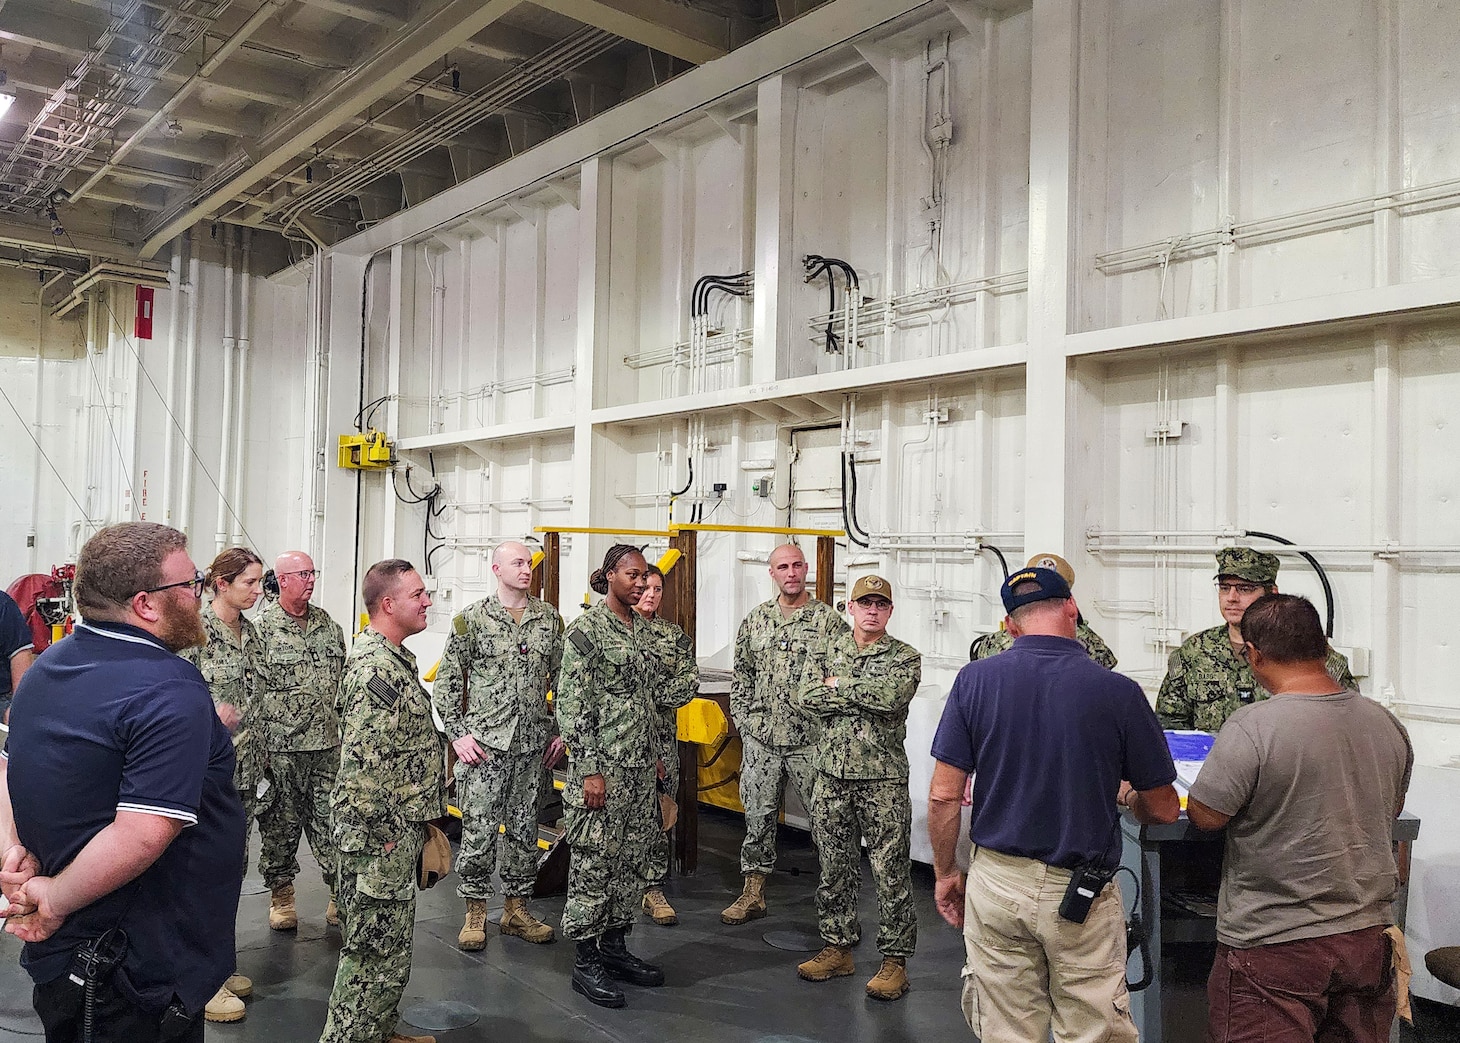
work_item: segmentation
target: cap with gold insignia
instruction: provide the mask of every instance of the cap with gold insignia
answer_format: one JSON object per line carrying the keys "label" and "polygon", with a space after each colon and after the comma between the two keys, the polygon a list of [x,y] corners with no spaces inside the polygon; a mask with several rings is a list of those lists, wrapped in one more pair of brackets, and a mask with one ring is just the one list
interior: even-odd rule
{"label": "cap with gold insignia", "polygon": [[1040,553],[1032,556],[1026,564],[1026,568],[1043,568],[1056,571],[1065,581],[1072,588],[1075,581],[1075,572],[1067,560],[1057,554],[1047,553]]}
{"label": "cap with gold insignia", "polygon": [[1280,564],[1279,558],[1272,554],[1248,547],[1225,547],[1216,551],[1217,577],[1230,576],[1253,583],[1268,585],[1275,583]]}
{"label": "cap with gold insignia", "polygon": [[883,598],[890,603],[893,599],[891,584],[881,577],[876,575],[866,575],[857,580],[853,587],[849,600],[858,601],[866,597],[875,596]]}
{"label": "cap with gold insignia", "polygon": [[1051,569],[1036,567],[1023,569],[1011,575],[1005,582],[1001,590],[1001,597],[1007,613],[1011,613],[1022,606],[1045,600],[1066,599],[1072,597],[1069,585],[1059,573]]}

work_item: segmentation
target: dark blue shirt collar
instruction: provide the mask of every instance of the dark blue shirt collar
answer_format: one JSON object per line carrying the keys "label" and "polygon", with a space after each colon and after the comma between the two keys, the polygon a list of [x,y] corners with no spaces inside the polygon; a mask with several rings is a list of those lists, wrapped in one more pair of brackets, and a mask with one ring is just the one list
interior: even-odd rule
{"label": "dark blue shirt collar", "polygon": [[1041,652],[1077,652],[1082,655],[1088,655],[1083,645],[1076,639],[1057,636],[1043,635],[1024,635],[1015,639],[1012,647],[1023,650]]}
{"label": "dark blue shirt collar", "polygon": [[90,631],[110,639],[128,641],[140,641],[171,652],[160,638],[145,629],[129,623],[99,620],[93,621],[84,620],[76,624],[76,630]]}

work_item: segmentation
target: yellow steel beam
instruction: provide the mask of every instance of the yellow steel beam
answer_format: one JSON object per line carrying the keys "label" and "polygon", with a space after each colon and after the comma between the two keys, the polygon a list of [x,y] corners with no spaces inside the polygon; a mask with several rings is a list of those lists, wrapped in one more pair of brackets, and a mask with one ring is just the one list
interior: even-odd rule
{"label": "yellow steel beam", "polygon": [[541,533],[556,532],[556,533],[640,536],[667,538],[673,534],[668,531],[612,528],[608,527],[538,527],[533,531]]}
{"label": "yellow steel beam", "polygon": [[676,524],[671,525],[671,532],[684,531],[717,532],[779,535],[798,535],[820,537],[840,537],[845,535],[845,530],[836,530],[750,526],[696,524]]}

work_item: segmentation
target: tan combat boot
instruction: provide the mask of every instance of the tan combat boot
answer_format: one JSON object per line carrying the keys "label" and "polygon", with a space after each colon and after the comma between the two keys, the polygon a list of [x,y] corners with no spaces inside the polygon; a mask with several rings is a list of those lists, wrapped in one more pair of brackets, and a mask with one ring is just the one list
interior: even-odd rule
{"label": "tan combat boot", "polygon": [[848,976],[856,971],[851,955],[850,948],[831,945],[827,945],[813,958],[797,966],[797,973],[803,980],[819,982],[828,980],[833,977]]}
{"label": "tan combat boot", "polygon": [[325,914],[325,920],[328,926],[337,927],[341,925],[340,915],[335,897],[331,895],[328,902]]}
{"label": "tan combat boot", "polygon": [[395,1032],[386,1043],[436,1043],[436,1037],[429,1035],[418,1036],[412,1035],[407,1035],[399,1032]]}
{"label": "tan combat boot", "polygon": [[498,925],[502,935],[518,936],[537,945],[555,941],[555,933],[552,927],[536,918],[529,910],[524,897],[509,897],[505,899],[503,915]]}
{"label": "tan combat boot", "polygon": [[661,888],[654,887],[647,890],[642,900],[642,907],[650,916],[653,922],[662,926],[672,926],[679,923],[677,913],[667,900]]}
{"label": "tan combat boot", "polygon": [[204,1013],[206,1021],[223,1023],[234,1022],[244,1019],[246,1012],[244,1002],[226,987],[221,987],[205,1006]]}
{"label": "tan combat boot", "polygon": [[487,902],[483,899],[470,899],[466,900],[465,920],[458,937],[458,947],[465,951],[479,951],[485,948],[486,942],[485,926],[487,918]]}
{"label": "tan combat boot", "polygon": [[764,886],[767,875],[760,873],[747,873],[744,877],[744,884],[742,893],[733,903],[722,912],[722,923],[730,925],[738,925],[767,915],[767,908],[764,896]]}
{"label": "tan combat boot", "polygon": [[889,1001],[898,999],[909,990],[910,984],[906,974],[906,958],[884,957],[878,972],[866,985],[866,993],[869,997],[880,1000]]}
{"label": "tan combat boot", "polygon": [[225,982],[223,988],[241,999],[250,996],[253,990],[252,983],[249,978],[235,971]]}
{"label": "tan combat boot", "polygon": [[269,925],[272,930],[281,931],[297,929],[298,921],[295,906],[294,888],[291,882],[275,886],[272,890],[269,912]]}

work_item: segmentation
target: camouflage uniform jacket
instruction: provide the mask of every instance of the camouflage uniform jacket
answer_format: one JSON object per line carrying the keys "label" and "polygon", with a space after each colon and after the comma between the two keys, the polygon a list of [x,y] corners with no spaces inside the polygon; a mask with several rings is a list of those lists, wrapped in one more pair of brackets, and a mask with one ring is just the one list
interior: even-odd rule
{"label": "camouflage uniform jacket", "polygon": [[369,628],[356,639],[341,682],[342,727],[341,762],[331,800],[332,835],[342,853],[380,854],[385,844],[405,837],[412,826],[444,816],[444,743],[432,720],[430,698],[419,680],[415,658],[409,650],[395,645]]}
{"label": "camouflage uniform jacket", "polygon": [[699,671],[692,641],[678,625],[654,615],[649,618],[640,617],[639,625],[648,627],[648,639],[658,671],[655,687],[670,693],[669,701],[673,706],[660,712],[658,744],[660,750],[677,740],[677,708],[686,704],[699,694]]}
{"label": "camouflage uniform jacket", "polygon": [[[850,630],[834,635],[810,651],[796,698],[802,709],[821,718],[825,728],[816,746],[814,760],[817,770],[839,779],[907,779],[910,771],[905,747],[907,710],[921,680],[921,654],[911,646],[886,634],[866,648],[859,648]],[[837,688],[824,683],[826,677],[837,677]]]}
{"label": "camouflage uniform jacket", "polygon": [[258,715],[267,751],[309,751],[332,748],[340,743],[337,708],[340,680],[346,658],[343,631],[322,608],[310,604],[304,631],[277,601],[271,601],[255,620],[254,627],[262,649],[262,680]]}
{"label": "camouflage uniform jacket", "polygon": [[686,704],[694,693],[686,687],[672,687],[664,682],[661,663],[656,655],[653,632],[636,613],[631,613],[632,628],[627,626],[602,602],[583,613],[569,625],[556,700],[557,720],[570,754],[570,783],[564,795],[574,793],[574,782],[595,774],[611,773],[615,767],[642,768],[656,764],[661,712]]}
{"label": "camouflage uniform jacket", "polygon": [[816,742],[822,728],[818,721],[794,704],[793,699],[803,676],[807,649],[823,644],[831,635],[849,633],[849,627],[840,614],[824,603],[812,598],[785,619],[775,598],[754,607],[739,627],[735,646],[734,671],[730,701],[732,715],[739,730],[765,745],[786,748],[806,746]]}
{"label": "camouflage uniform jacket", "polygon": [[261,751],[255,730],[258,724],[259,668],[260,646],[252,622],[240,615],[241,631],[236,642],[233,632],[216,614],[210,601],[201,608],[201,620],[208,639],[205,645],[184,650],[181,655],[198,667],[209,688],[215,707],[224,702],[234,707],[240,715],[240,722],[233,734],[235,752],[240,763],[257,748]]}
{"label": "camouflage uniform jacket", "polygon": [[[1227,623],[1193,634],[1169,656],[1167,673],[1157,697],[1156,711],[1164,727],[1216,732],[1241,705],[1269,698],[1269,693],[1257,683],[1246,661],[1235,654],[1228,636]],[[1358,689],[1345,657],[1330,646],[1326,666],[1331,677],[1346,688]]]}
{"label": "camouflage uniform jacket", "polygon": [[470,734],[488,749],[521,753],[543,750],[558,731],[546,693],[555,686],[563,656],[564,624],[556,609],[538,598],[529,597],[520,625],[495,594],[472,604],[455,616],[433,688],[433,701],[451,739]]}
{"label": "camouflage uniform jacket", "polygon": [[[1117,664],[1117,659],[1112,650],[1094,630],[1082,620],[1077,623],[1076,638],[1084,647],[1092,660],[1108,669],[1114,669]],[[970,651],[970,662],[989,658],[1008,650],[1013,645],[1013,638],[1003,629],[982,636],[975,641]]]}

